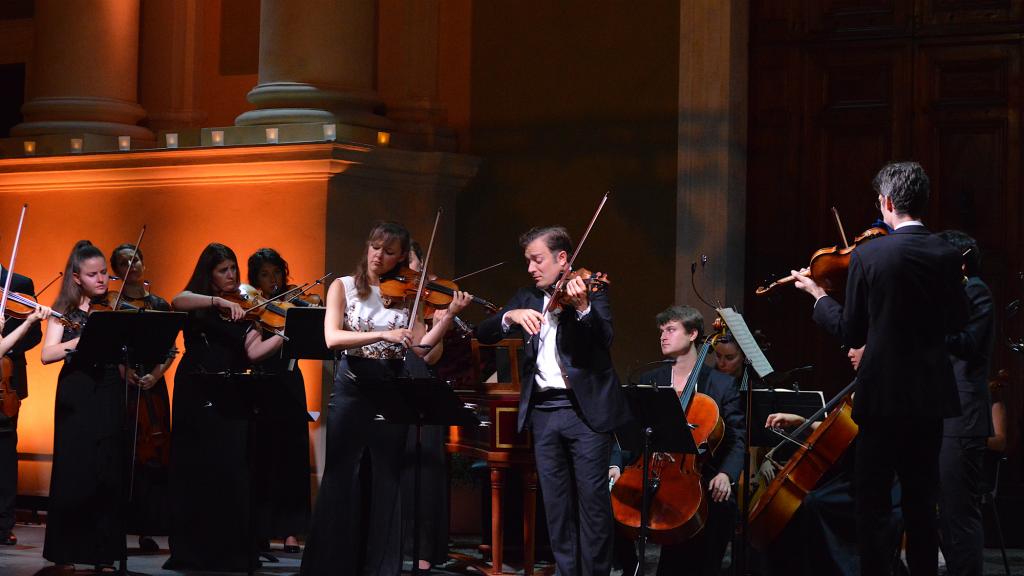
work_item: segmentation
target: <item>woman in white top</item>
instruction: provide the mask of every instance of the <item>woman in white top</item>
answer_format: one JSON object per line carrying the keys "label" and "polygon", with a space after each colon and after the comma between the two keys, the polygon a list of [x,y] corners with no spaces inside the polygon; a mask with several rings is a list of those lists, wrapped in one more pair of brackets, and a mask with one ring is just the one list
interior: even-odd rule
{"label": "woman in white top", "polygon": [[[338,573],[396,575],[401,569],[401,506],[399,483],[407,426],[374,421],[377,411],[367,390],[377,382],[405,373],[405,357],[409,350],[420,358],[440,342],[454,315],[468,304],[472,296],[458,292],[450,307],[451,313],[427,331],[421,319],[409,325],[410,303],[386,307],[380,295],[379,281],[390,272],[408,264],[410,233],[400,224],[391,222],[375,223],[368,236],[366,252],[352,276],[336,279],[329,288],[326,301],[325,338],[328,347],[344,352],[336,363],[335,378],[327,413],[327,451],[325,468],[302,561],[301,574],[308,576]],[[362,495],[360,465],[368,451],[370,469],[363,472],[373,486],[368,499]]]}

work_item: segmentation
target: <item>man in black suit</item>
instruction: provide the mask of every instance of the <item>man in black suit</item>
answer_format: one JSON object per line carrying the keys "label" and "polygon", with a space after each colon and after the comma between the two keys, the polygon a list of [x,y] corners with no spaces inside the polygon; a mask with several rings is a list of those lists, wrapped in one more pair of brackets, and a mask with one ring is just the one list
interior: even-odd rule
{"label": "man in black suit", "polygon": [[[17,453],[17,418],[9,419],[0,413],[0,544],[15,545],[18,541],[13,532],[15,521],[15,505],[17,490],[18,464]],[[11,377],[11,383],[20,398],[24,399],[28,394],[25,352],[39,344],[42,336],[40,324],[35,321],[28,331],[11,349],[8,353],[14,368]],[[15,273],[11,280],[11,292],[35,295],[33,281],[28,277]],[[12,318],[5,323],[2,333],[6,337],[25,321]],[[0,268],[0,289],[6,283],[8,272],[6,268]]]}
{"label": "man in black suit", "polygon": [[974,239],[961,231],[947,230],[938,234],[963,255],[964,290],[969,301],[969,319],[962,331],[946,336],[961,404],[961,416],[944,420],[943,438],[940,453],[940,524],[943,550],[949,576],[981,576],[983,569],[984,534],[982,523],[982,471],[987,439],[993,432],[988,379],[994,336],[993,304],[991,291],[980,277],[980,252]]}
{"label": "man in black suit", "polygon": [[[701,472],[706,493],[709,498],[708,516],[702,531],[683,543],[675,546],[662,546],[657,572],[659,576],[686,574],[717,576],[721,573],[723,555],[732,535],[738,510],[733,486],[742,475],[745,425],[739,394],[731,376],[713,369],[707,364],[697,365],[699,343],[703,341],[704,320],[701,312],[689,306],[674,305],[658,314],[656,320],[660,333],[661,353],[674,363],[664,364],[640,376],[640,383],[674,387],[678,395],[682,393],[693,371],[697,371],[696,391],[711,397],[717,405],[724,424],[723,437],[712,455],[702,463]],[[635,570],[636,556],[630,543],[621,542],[624,575],[632,575]],[[615,452],[609,473],[612,478],[617,478],[625,453]]]}
{"label": "man in black suit", "polygon": [[882,537],[892,509],[890,489],[895,475],[901,481],[909,566],[913,575],[937,573],[938,540],[935,513],[939,480],[938,465],[944,418],[960,414],[957,388],[946,344],[946,335],[959,330],[967,320],[967,306],[960,275],[961,255],[944,240],[930,233],[919,220],[928,203],[930,182],[918,163],[902,162],[884,165],[873,181],[883,219],[895,232],[856,247],[850,259],[844,307],[806,275],[795,271],[796,286],[815,297],[813,320],[852,349],[867,345],[858,372],[853,416],[859,426],[854,479],[861,574],[873,576],[889,574],[891,545]]}
{"label": "man in black suit", "polygon": [[519,290],[499,313],[479,324],[476,335],[483,343],[495,343],[512,331],[521,332],[526,340],[518,425],[521,432],[528,421],[532,432],[539,483],[542,492],[553,554],[559,576],[608,575],[610,570],[613,525],[607,471],[612,442],[611,432],[630,418],[609,353],[613,335],[611,309],[606,291],[588,292],[587,286],[578,277],[565,285],[570,303],[553,312],[543,313],[550,298],[549,291],[566,268],[573,243],[564,227],[533,228],[519,238],[534,285]]}

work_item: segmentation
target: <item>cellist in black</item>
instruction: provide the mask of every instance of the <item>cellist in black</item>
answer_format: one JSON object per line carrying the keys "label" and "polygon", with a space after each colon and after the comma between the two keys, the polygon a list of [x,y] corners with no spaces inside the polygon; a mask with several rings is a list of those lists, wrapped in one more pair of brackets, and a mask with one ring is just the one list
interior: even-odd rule
{"label": "cellist in black", "polygon": [[[697,366],[698,352],[695,343],[701,340],[704,329],[703,315],[693,307],[674,305],[658,314],[656,320],[660,333],[661,353],[675,363],[663,365],[640,376],[643,384],[670,385],[681,394],[693,371],[698,371],[697,391],[711,397],[718,406],[724,425],[724,435],[715,452],[701,467],[704,485],[709,498],[707,522],[699,533],[682,544],[662,547],[657,573],[661,575],[694,574],[717,576],[720,572],[724,553],[731,536],[737,513],[736,497],[733,486],[742,474],[745,426],[740,399],[731,377],[706,365]],[[617,543],[625,574],[633,574],[636,561],[632,543],[621,539]],[[610,477],[617,478],[623,463],[616,451],[609,472]]]}

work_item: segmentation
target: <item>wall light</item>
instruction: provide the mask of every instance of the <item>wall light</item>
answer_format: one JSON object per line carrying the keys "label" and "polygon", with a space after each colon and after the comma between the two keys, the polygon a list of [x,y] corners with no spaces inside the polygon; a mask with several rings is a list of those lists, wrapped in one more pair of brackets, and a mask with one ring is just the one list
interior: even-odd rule
{"label": "wall light", "polygon": [[178,148],[178,133],[165,133],[165,143],[167,148]]}
{"label": "wall light", "polygon": [[131,140],[130,136],[118,136],[118,149],[121,151],[126,151],[130,150]]}
{"label": "wall light", "polygon": [[82,153],[83,149],[83,138],[70,138],[70,149],[71,153]]}
{"label": "wall light", "polygon": [[336,141],[336,124],[323,124],[323,135],[325,141]]}
{"label": "wall light", "polygon": [[23,149],[25,155],[34,155],[36,151],[36,142],[34,141],[27,140],[23,142]]}
{"label": "wall light", "polygon": [[388,146],[390,139],[390,133],[382,131],[377,132],[377,144],[381,146]]}
{"label": "wall light", "polygon": [[212,130],[211,133],[211,138],[213,146],[224,146],[224,131],[220,130]]}
{"label": "wall light", "polygon": [[279,129],[275,127],[276,128],[266,128],[265,131],[266,139],[266,143],[271,144],[278,144]]}

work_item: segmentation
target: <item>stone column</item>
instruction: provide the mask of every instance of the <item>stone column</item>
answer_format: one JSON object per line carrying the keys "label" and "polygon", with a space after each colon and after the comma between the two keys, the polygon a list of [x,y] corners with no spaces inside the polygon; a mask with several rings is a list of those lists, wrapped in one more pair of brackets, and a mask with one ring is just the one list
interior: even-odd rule
{"label": "stone column", "polygon": [[441,0],[380,0],[379,29],[382,40],[379,44],[378,69],[379,92],[385,101],[388,119],[396,123],[391,142],[402,148],[432,150],[437,149],[452,150],[456,148],[454,132],[446,126],[446,110],[439,97],[439,81],[441,18]]}
{"label": "stone column", "polygon": [[376,43],[376,0],[261,0],[259,81],[246,98],[259,109],[244,113],[236,118],[236,125],[337,122],[374,128],[387,127],[387,120],[373,112],[380,104],[375,85]]}
{"label": "stone column", "polygon": [[136,102],[139,41],[140,0],[36,0],[34,52],[28,79],[29,101],[21,108],[26,121],[12,128],[12,136],[72,133],[89,133],[115,136],[126,135],[138,140],[151,141],[154,137],[149,130],[135,124],[145,116],[145,110]]}
{"label": "stone column", "polygon": [[140,101],[148,112],[147,124],[154,130],[170,130],[201,126],[206,114],[200,107],[200,90],[201,44],[203,0],[146,0],[142,7],[142,23],[143,35],[140,56],[142,64],[140,71]]}
{"label": "stone column", "polygon": [[746,194],[746,134],[748,38],[748,3],[744,0],[687,0],[680,3],[680,30],[676,271],[676,301],[700,306],[690,287],[691,264],[706,253],[709,263],[698,278],[698,287],[710,302],[719,301],[727,305],[742,305],[745,250]]}

